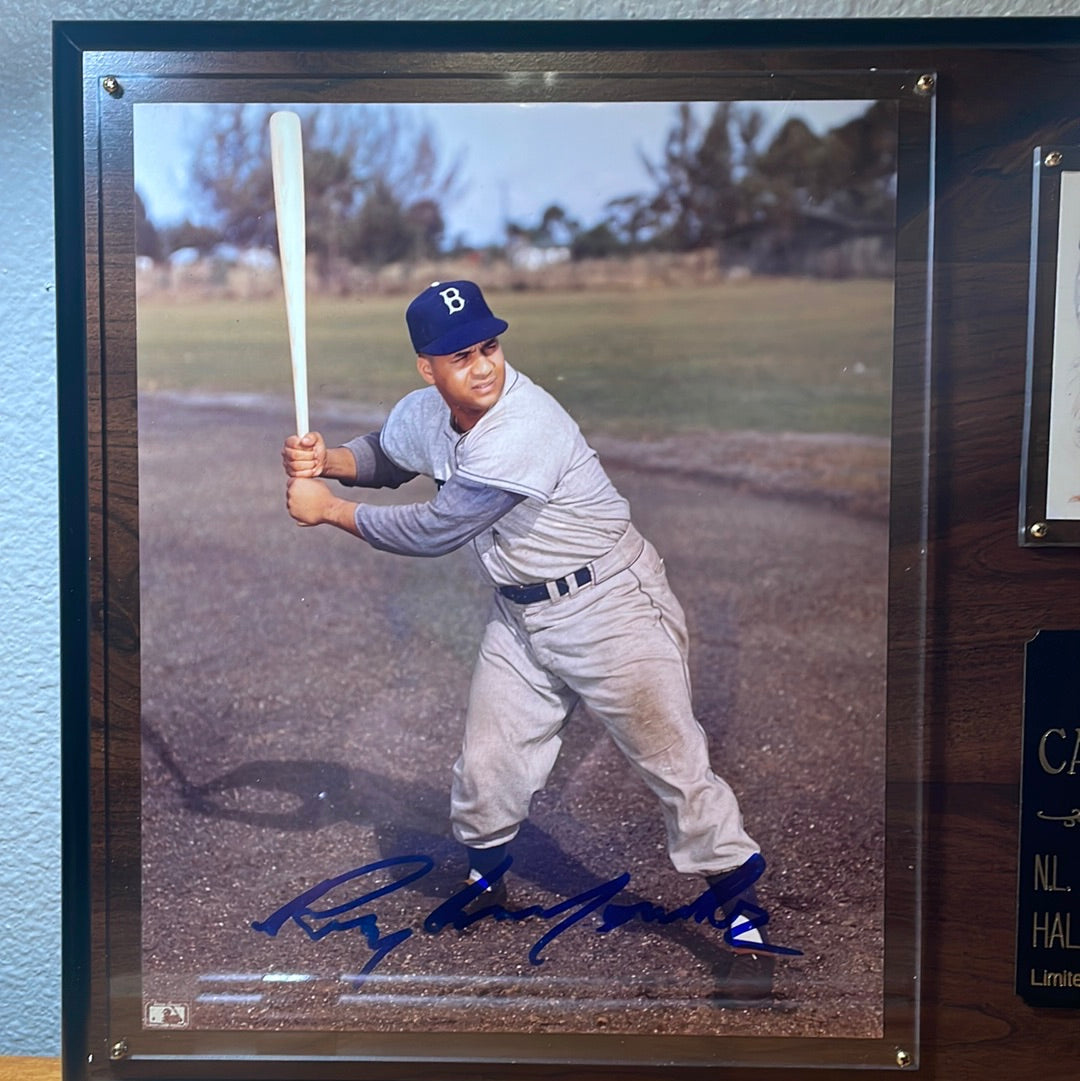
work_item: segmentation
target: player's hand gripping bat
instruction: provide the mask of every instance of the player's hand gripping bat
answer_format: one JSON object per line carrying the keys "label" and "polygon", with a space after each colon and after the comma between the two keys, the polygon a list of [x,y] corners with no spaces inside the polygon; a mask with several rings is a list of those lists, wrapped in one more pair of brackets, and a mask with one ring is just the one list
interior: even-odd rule
{"label": "player's hand gripping bat", "polygon": [[302,436],[309,432],[308,409],[306,338],[306,297],[305,274],[306,243],[304,181],[300,119],[296,113],[280,111],[272,114],[269,121],[273,180],[280,263],[283,281],[291,356],[297,435]]}

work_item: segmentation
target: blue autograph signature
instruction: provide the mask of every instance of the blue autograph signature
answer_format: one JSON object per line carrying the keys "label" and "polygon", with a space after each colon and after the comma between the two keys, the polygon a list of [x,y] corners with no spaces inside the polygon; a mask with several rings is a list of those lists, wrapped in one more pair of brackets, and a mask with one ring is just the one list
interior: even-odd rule
{"label": "blue autograph signature", "polygon": [[[466,886],[435,908],[424,920],[423,931],[435,935],[450,926],[460,931],[483,919],[521,921],[532,919],[557,922],[534,942],[527,955],[534,966],[544,963],[541,953],[565,931],[599,911],[597,933],[606,934],[636,920],[661,925],[691,921],[723,931],[723,939],[729,946],[746,945],[732,938],[732,924],[744,921],[752,928],[763,928],[770,918],[764,908],[741,899],[729,917],[717,909],[752,885],[764,871],[764,860],[753,858],[733,877],[723,892],[708,888],[691,903],[669,911],[646,900],[624,905],[614,901],[632,878],[628,872],[550,907],[536,905],[512,910],[498,904],[469,908],[480,898],[486,887],[483,881]],[[274,938],[290,920],[315,942],[329,935],[352,930],[360,932],[372,954],[359,973],[368,976],[391,951],[414,935],[410,927],[384,934],[371,907],[375,901],[408,886],[430,873],[435,866],[433,858],[421,854],[393,857],[371,863],[319,883],[281,907],[265,920],[253,922],[251,928]],[[315,908],[315,903],[341,885],[390,868],[413,868],[401,878],[331,908]],[[800,955],[802,951],[772,944],[755,945],[755,951],[784,955]],[[509,857],[487,879],[488,884],[498,883],[513,862]],[[748,929],[740,925],[740,937]]]}

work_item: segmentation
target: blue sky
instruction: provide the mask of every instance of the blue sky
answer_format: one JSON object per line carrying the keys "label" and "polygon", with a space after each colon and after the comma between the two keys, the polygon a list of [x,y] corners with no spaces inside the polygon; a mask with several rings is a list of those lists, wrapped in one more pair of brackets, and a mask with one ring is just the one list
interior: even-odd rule
{"label": "blue sky", "polygon": [[[546,103],[478,103],[395,105],[431,127],[446,164],[463,151],[460,197],[444,208],[448,238],[460,236],[477,245],[500,239],[505,219],[532,224],[551,203],[558,203],[586,227],[597,222],[608,199],[652,188],[640,154],[656,161],[675,116],[675,102]],[[153,221],[162,226],[193,215],[188,179],[194,154],[198,153],[197,134],[210,104],[137,104],[135,108],[135,182]],[[870,104],[866,101],[754,102],[766,117],[766,131],[774,131],[790,116],[800,116],[819,132],[860,114]],[[693,104],[702,119],[711,112],[712,103]],[[323,106],[349,110],[347,104]]]}

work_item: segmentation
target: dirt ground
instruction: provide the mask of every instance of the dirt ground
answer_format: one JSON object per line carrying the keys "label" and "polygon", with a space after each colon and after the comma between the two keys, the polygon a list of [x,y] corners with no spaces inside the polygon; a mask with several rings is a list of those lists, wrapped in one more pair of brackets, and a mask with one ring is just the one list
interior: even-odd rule
{"label": "dirt ground", "polygon": [[[690,621],[696,709],[710,739],[714,767],[738,792],[747,826],[769,860],[759,891],[775,941],[802,953],[778,965],[776,1004],[770,1009],[726,1009],[715,1002],[732,959],[715,930],[687,920],[662,925],[633,922],[601,935],[595,913],[553,938],[534,965],[529,955],[554,920],[484,921],[465,931],[426,932],[423,921],[460,884],[460,858],[447,824],[450,771],[460,740],[467,685],[486,597],[463,552],[432,561],[389,556],[336,531],[299,529],[285,515],[278,446],[289,429],[288,403],[160,394],[139,402],[143,758],[143,1002],[184,1004],[195,1029],[306,1028],[376,1032],[591,1033],[879,1037],[882,1026],[885,731],[886,451],[873,441],[732,436],[655,446],[595,441],[616,484],[631,501],[635,523],[659,548]],[[549,908],[629,872],[619,903],[643,899],[671,910],[696,898],[703,884],[676,873],[667,861],[658,808],[594,720],[580,710],[571,720],[560,760],[517,844],[508,882],[515,902]],[[300,894],[345,873],[398,857],[412,857],[393,871],[432,870],[353,909],[345,904],[393,880],[386,871],[343,883],[318,902],[354,925],[314,939],[289,920],[272,935],[252,929]],[[327,406],[313,411],[330,443],[374,426],[379,415],[360,406]],[[394,933],[400,938],[363,982],[356,977]],[[393,499],[425,499],[431,490],[416,481]]]}

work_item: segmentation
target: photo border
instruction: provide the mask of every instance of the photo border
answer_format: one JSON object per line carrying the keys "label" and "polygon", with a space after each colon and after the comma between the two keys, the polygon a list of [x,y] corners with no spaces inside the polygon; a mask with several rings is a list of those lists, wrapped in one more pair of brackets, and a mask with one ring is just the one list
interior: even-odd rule
{"label": "photo border", "polygon": [[[271,24],[179,24],[175,31],[132,24],[59,24],[56,37],[59,395],[62,456],[65,892],[65,1067],[69,1077],[242,1077],[256,1056],[260,1077],[474,1077],[477,1063],[497,1066],[505,1077],[543,1077],[569,1063],[586,1071],[625,1064],[627,1077],[666,1077],[665,1064],[791,1066],[909,1067],[918,1063],[921,871],[922,755],[927,528],[934,73],[888,67],[889,52],[872,55],[780,45],[732,46],[724,24],[303,24],[304,28]],[[471,94],[501,92],[487,69],[528,79],[553,69],[597,86],[623,80],[633,101],[644,81],[668,78],[728,85],[729,101],[788,96],[795,81],[818,97],[894,97],[900,104],[890,541],[889,666],[887,702],[885,1035],[881,1039],[561,1036],[557,1052],[548,1037],[471,1035],[463,1042],[440,1036],[445,1052],[417,1058],[398,1050],[362,1054],[341,1034],[228,1033],[169,1031],[153,1034],[150,1051],[133,1055],[120,1034],[142,1006],[112,929],[139,925],[139,784],[137,406],[135,391],[134,203],[131,179],[132,105],[135,100],[204,100],[214,81],[261,95],[243,100],[319,101],[330,79],[339,87],[384,80],[426,80],[425,87],[473,79]],[[520,84],[505,99],[468,97],[460,100],[519,100]],[[237,1042],[260,1050],[237,1054]]]}
{"label": "photo border", "polygon": [[[1022,447],[1018,542],[1024,547],[1066,547],[1080,545],[1080,512],[1075,519],[1050,515],[1051,431],[1066,391],[1054,377],[1062,327],[1058,317],[1065,301],[1073,298],[1078,287],[1076,248],[1065,254],[1059,249],[1062,220],[1062,189],[1067,175],[1075,178],[1080,169],[1080,147],[1052,145],[1034,148],[1030,290],[1024,430]],[[1072,270],[1072,280],[1063,281],[1064,272]]]}

